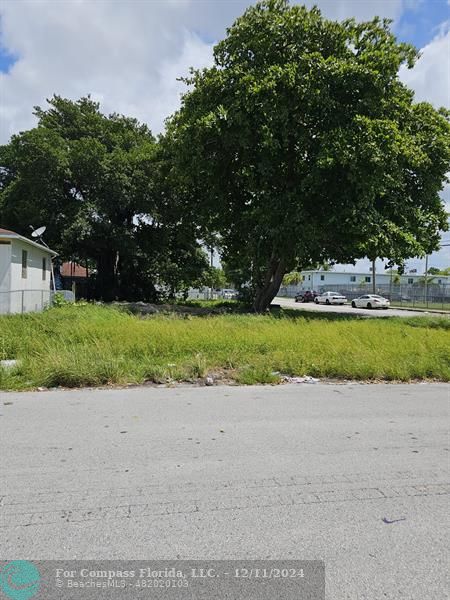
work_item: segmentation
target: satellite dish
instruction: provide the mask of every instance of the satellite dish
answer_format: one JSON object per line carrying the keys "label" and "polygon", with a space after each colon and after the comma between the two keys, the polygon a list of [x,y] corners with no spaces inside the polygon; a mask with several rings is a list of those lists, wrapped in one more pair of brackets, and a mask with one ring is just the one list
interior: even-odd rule
{"label": "satellite dish", "polygon": [[31,235],[32,237],[37,238],[41,237],[46,230],[46,226],[41,226],[32,232]]}

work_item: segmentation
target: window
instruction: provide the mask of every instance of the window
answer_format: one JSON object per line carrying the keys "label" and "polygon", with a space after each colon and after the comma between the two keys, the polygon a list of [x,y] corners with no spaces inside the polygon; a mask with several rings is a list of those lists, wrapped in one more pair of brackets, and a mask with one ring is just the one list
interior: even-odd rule
{"label": "window", "polygon": [[350,282],[356,282],[356,276],[350,276]]}
{"label": "window", "polygon": [[325,276],[323,275],[321,275],[320,278],[321,281],[324,281],[325,280]]}
{"label": "window", "polygon": [[412,278],[408,278],[408,284],[412,284],[414,283],[414,279]]}
{"label": "window", "polygon": [[27,278],[27,269],[28,257],[28,253],[26,250],[22,250],[22,278],[25,279]]}
{"label": "window", "polygon": [[368,283],[372,282],[371,281],[371,277],[370,276],[366,276],[365,278],[365,282]]}
{"label": "window", "polygon": [[46,257],[43,257],[42,260],[42,280],[45,281],[47,276],[47,261]]}
{"label": "window", "polygon": [[309,276],[308,274],[308,280],[312,279],[311,278],[310,274]]}

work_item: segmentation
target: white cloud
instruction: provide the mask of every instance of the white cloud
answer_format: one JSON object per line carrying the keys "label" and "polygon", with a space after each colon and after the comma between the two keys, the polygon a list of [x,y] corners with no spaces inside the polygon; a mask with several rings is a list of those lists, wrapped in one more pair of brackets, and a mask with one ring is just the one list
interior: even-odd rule
{"label": "white cloud", "polygon": [[102,101],[102,109],[108,112],[116,111],[135,116],[149,123],[153,129],[160,130],[165,117],[176,107],[180,87],[175,78],[187,74],[190,65],[201,67],[211,62],[211,43],[203,40],[190,24],[192,8],[190,1],[137,2],[94,2],[83,0],[56,3],[50,0],[38,2],[8,2],[1,5],[2,45],[19,58],[8,73],[0,73],[1,137],[3,142],[14,132],[33,126],[32,107],[37,104],[42,105],[54,92],[74,99],[89,93]]}
{"label": "white cloud", "polygon": [[[251,0],[67,0],[61,3],[50,0],[3,0],[0,10],[0,44],[11,54],[19,58],[8,73],[0,73],[0,142],[4,142],[15,132],[32,127],[36,123],[31,113],[34,105],[45,105],[45,99],[56,93],[74,99],[89,93],[101,102],[103,111],[127,113],[147,122],[156,133],[162,130],[164,119],[177,108],[183,85],[176,81],[177,77],[186,75],[190,66],[201,67],[212,63],[212,43],[224,36],[226,27],[251,4]],[[377,14],[398,19],[405,0],[320,0],[308,0],[307,5],[318,3],[327,17],[340,19],[352,16],[367,20]]]}
{"label": "white cloud", "polygon": [[400,74],[402,81],[415,91],[415,99],[418,101],[426,101],[430,102],[437,107],[443,106],[450,107],[450,68],[449,64],[450,48],[450,21],[441,25],[439,32],[430,43],[421,49],[421,57],[413,69],[402,68]]}
{"label": "white cloud", "polygon": [[[441,195],[445,202],[447,206],[447,210],[450,215],[450,183],[447,183],[444,188],[441,194]],[[450,173],[448,176],[450,180]]]}
{"label": "white cloud", "polygon": [[318,5],[327,18],[340,20],[353,17],[357,20],[368,20],[378,15],[385,18],[389,18],[395,20],[399,18],[404,8],[410,0],[329,0],[309,0],[303,3],[310,6],[314,5]]}

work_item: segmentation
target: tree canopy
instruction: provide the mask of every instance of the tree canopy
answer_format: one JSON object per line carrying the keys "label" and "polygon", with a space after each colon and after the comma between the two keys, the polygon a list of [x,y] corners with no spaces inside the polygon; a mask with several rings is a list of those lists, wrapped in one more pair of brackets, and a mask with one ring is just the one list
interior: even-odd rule
{"label": "tree canopy", "polygon": [[10,143],[0,148],[0,223],[28,235],[30,224],[47,226],[46,237],[48,243],[61,253],[62,257],[80,261],[93,261],[96,267],[96,295],[105,299],[120,298],[155,298],[155,282],[173,291],[196,281],[208,266],[207,260],[196,239],[195,229],[182,201],[178,202],[169,185],[167,162],[148,127],[135,119],[116,114],[106,116],[100,112],[99,104],[88,97],[73,101],[56,96],[49,100],[48,109],[34,108],[39,124],[33,129],[13,136]]}
{"label": "tree canopy", "polygon": [[325,19],[318,9],[289,4],[287,0],[268,0],[251,7],[227,30],[227,37],[214,48],[214,66],[191,73],[181,107],[169,123],[165,143],[173,148],[178,174],[197,205],[199,222],[204,229],[220,234],[223,257],[251,293],[255,310],[264,310],[276,294],[285,272],[325,261],[351,262],[363,256],[386,258],[399,263],[408,257],[422,255],[438,247],[440,230],[447,228],[446,216],[439,194],[450,166],[450,134],[449,111],[435,109],[428,103],[414,103],[413,93],[398,79],[399,68],[405,64],[411,68],[418,57],[416,49],[395,39],[386,20],[357,23],[352,19],[339,23]]}
{"label": "tree canopy", "polygon": [[435,267],[430,267],[428,270],[428,274],[433,275],[440,275],[449,276],[450,274],[450,267],[447,267],[442,269]]}

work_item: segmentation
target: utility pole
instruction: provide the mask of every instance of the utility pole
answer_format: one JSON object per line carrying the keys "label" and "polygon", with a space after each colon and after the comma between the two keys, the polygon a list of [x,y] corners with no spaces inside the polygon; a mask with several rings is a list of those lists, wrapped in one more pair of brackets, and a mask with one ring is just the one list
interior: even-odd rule
{"label": "utility pole", "polygon": [[393,277],[393,265],[391,265],[390,272],[390,276],[389,293],[389,299],[392,303],[392,295]]}
{"label": "utility pole", "polygon": [[[210,247],[210,263],[211,271],[213,266],[214,249],[213,247]],[[211,281],[210,295],[210,299],[213,300],[213,290],[212,283]]]}
{"label": "utility pole", "polygon": [[376,259],[373,259],[372,262],[372,290],[373,294],[376,294],[376,280],[375,263]]}
{"label": "utility pole", "polygon": [[428,254],[426,255],[425,264],[425,300],[426,306],[428,309]]}

